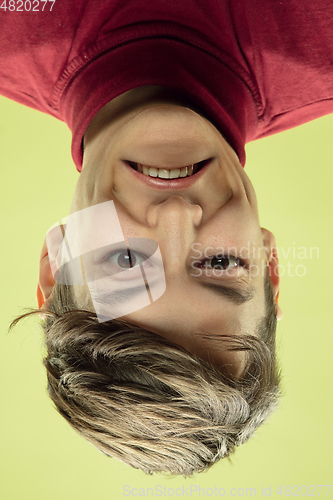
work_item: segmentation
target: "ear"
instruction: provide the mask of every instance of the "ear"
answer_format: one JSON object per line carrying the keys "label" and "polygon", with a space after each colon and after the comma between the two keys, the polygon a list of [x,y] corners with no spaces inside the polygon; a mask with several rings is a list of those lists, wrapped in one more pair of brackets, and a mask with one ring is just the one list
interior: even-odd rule
{"label": "ear", "polygon": [[276,311],[277,315],[277,320],[280,320],[282,317],[282,312],[280,307],[278,303],[279,297],[280,286],[279,267],[278,248],[277,250],[276,241],[274,235],[269,231],[267,229],[261,228],[264,246],[266,251],[267,258],[267,262],[269,267],[269,272],[272,285],[275,302]]}
{"label": "ear", "polygon": [[51,269],[49,259],[47,246],[45,238],[40,257],[39,270],[39,280],[37,288],[37,300],[38,308],[47,310],[51,297],[52,290],[55,283]]}

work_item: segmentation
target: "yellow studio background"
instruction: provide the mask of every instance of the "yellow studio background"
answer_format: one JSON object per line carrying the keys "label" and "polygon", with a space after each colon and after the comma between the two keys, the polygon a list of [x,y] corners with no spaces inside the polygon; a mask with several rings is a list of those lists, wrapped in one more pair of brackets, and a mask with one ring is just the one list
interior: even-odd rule
{"label": "yellow studio background", "polygon": [[246,171],[254,185],[258,196],[261,224],[275,234],[279,250],[282,275],[280,301],[284,316],[278,325],[278,352],[283,372],[282,387],[284,394],[279,409],[230,460],[221,461],[208,472],[188,479],[146,475],[102,454],[77,434],[54,409],[46,393],[46,377],[42,363],[43,349],[42,335],[36,319],[27,319],[8,335],[7,330],[10,321],[27,307],[35,307],[39,256],[46,231],[57,220],[68,213],[78,175],[70,156],[70,133],[64,123],[0,97],[1,252],[0,417],[0,500],[115,500],[129,498],[193,498],[259,497],[284,498],[288,496],[333,498],[333,485],[329,493],[327,485],[332,484],[333,414],[332,391],[332,255],[333,175],[332,146],[333,116],[328,116],[287,132],[248,145]]}

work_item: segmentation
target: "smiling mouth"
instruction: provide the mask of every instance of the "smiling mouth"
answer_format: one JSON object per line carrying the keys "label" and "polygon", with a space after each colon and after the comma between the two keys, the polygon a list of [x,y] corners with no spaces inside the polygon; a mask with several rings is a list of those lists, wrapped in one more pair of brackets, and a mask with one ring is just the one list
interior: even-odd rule
{"label": "smiling mouth", "polygon": [[168,180],[168,179],[175,180],[180,178],[184,178],[192,176],[199,172],[211,159],[209,159],[187,166],[180,168],[165,169],[161,169],[156,167],[152,167],[130,161],[125,161],[131,168],[144,175],[150,177]]}

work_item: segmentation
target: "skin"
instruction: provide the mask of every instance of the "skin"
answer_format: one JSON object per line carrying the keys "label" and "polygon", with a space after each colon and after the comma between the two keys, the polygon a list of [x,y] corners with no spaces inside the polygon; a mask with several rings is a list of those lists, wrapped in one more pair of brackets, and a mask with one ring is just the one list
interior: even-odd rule
{"label": "skin", "polygon": [[[74,196],[71,213],[113,199],[125,238],[150,238],[158,243],[164,264],[166,291],[158,300],[140,310],[123,317],[131,323],[143,327],[176,343],[193,353],[236,376],[241,376],[245,363],[245,354],[241,352],[227,352],[228,343],[205,338],[203,331],[214,335],[249,334],[256,335],[257,323],[265,314],[263,269],[269,265],[274,295],[279,293],[278,263],[275,240],[273,234],[260,227],[255,191],[235,153],[216,128],[190,101],[163,87],[147,86],[127,92],[109,103],[97,114],[85,133],[83,167]],[[208,159],[212,159],[204,173],[189,187],[182,189],[158,189],[142,182],[122,160],[127,160],[161,168],[182,167]],[[54,283],[48,260],[45,244],[41,256],[38,304],[46,309]],[[253,294],[251,300],[239,304],[209,288],[205,284],[222,284],[241,293]],[[208,260],[223,249],[224,256],[228,253],[242,259],[242,263],[233,259],[223,261],[227,266],[225,270],[211,268],[216,261]],[[76,298],[84,306],[93,306],[86,287],[75,287]],[[113,266],[119,262],[113,258],[108,265]],[[282,311],[276,303],[278,320]]]}

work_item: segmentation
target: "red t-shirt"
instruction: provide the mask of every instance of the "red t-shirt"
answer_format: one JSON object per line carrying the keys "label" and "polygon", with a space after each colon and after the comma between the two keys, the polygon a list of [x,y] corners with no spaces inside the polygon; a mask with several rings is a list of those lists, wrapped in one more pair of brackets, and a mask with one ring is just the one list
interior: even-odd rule
{"label": "red t-shirt", "polygon": [[248,142],[293,127],[333,111],[333,0],[109,0],[103,3],[92,0],[58,0],[54,2],[31,1],[31,12],[23,10],[29,8],[30,2],[11,1],[7,0],[7,9],[0,8],[0,93],[11,99],[54,116],[66,122],[72,131],[72,156],[79,172],[82,165],[82,137],[92,118],[107,102],[130,89],[145,85],[161,85],[172,88],[187,96],[201,108],[236,151],[243,166],[245,162],[244,146]]}

